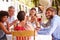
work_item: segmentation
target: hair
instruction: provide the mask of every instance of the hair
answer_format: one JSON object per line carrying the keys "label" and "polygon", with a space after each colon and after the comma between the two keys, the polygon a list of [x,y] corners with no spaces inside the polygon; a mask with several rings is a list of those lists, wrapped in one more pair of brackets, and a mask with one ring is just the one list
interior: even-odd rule
{"label": "hair", "polygon": [[[31,8],[30,11],[33,10],[37,11],[36,10],[35,8]],[[31,15],[30,13],[29,15]],[[36,16],[36,13],[35,14]]]}
{"label": "hair", "polygon": [[23,21],[25,18],[25,12],[23,11],[19,11],[17,17],[19,21]]}
{"label": "hair", "polygon": [[2,21],[2,19],[5,15],[6,16],[8,17],[9,15],[7,11],[0,11],[0,21]]}
{"label": "hair", "polygon": [[51,12],[55,12],[55,14],[57,14],[57,10],[55,8],[51,7],[50,7],[46,9],[46,11],[50,10]]}
{"label": "hair", "polygon": [[35,10],[36,12],[36,9],[35,8],[31,8],[31,10]]}
{"label": "hair", "polygon": [[11,5],[8,9],[8,10],[14,8],[12,9],[16,9],[12,6]]}

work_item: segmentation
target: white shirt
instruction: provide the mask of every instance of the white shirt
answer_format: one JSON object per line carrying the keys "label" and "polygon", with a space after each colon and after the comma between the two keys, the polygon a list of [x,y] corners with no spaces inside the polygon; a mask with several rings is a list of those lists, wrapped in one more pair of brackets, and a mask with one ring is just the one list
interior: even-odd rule
{"label": "white shirt", "polygon": [[16,20],[14,16],[10,17],[8,17],[8,22],[11,23],[15,20]]}

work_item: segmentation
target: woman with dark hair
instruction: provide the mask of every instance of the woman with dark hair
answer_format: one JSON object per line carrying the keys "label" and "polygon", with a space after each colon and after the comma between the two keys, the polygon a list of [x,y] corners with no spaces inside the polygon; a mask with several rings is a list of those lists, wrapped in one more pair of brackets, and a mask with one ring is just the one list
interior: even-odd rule
{"label": "woman with dark hair", "polygon": [[11,34],[11,32],[9,32],[6,28],[4,24],[5,21],[6,23],[8,16],[8,12],[4,11],[0,11],[0,40],[7,40],[6,35],[7,34]]}
{"label": "woman with dark hair", "polygon": [[32,25],[34,29],[38,27],[40,27],[39,22],[37,20],[36,9],[35,8],[31,8],[30,11],[29,20],[31,21],[29,23]]}
{"label": "woman with dark hair", "polygon": [[36,9],[35,8],[31,8],[30,11],[29,16],[36,16]]}

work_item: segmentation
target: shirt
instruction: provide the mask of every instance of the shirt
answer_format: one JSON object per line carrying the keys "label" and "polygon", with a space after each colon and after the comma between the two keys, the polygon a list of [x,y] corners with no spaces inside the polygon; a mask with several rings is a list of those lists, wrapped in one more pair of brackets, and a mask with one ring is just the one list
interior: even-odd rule
{"label": "shirt", "polygon": [[14,16],[10,17],[8,17],[8,22],[11,23],[15,20],[16,20]]}
{"label": "shirt", "polygon": [[54,19],[51,19],[51,24],[49,28],[45,28],[38,31],[38,34],[44,34],[47,35],[45,34],[52,35],[52,33],[54,37],[60,39],[60,17],[56,15],[52,18]]}

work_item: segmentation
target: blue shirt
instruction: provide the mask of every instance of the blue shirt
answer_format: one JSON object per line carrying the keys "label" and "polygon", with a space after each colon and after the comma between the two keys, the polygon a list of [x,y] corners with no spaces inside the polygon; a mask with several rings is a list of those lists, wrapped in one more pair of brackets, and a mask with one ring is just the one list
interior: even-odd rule
{"label": "blue shirt", "polygon": [[52,18],[54,19],[51,19],[51,24],[49,28],[45,28],[40,30],[39,32],[38,30],[38,34],[45,34],[46,35],[47,34],[52,35],[52,33],[54,37],[60,39],[60,17],[56,15]]}

